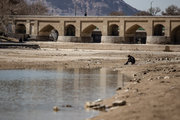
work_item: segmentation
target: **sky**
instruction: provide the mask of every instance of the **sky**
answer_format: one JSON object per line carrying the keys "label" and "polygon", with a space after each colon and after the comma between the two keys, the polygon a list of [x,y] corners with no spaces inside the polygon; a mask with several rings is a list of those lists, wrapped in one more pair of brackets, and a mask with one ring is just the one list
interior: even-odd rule
{"label": "sky", "polygon": [[169,6],[173,4],[174,5],[178,6],[180,9],[180,0],[124,0],[125,2],[129,4],[133,7],[139,10],[145,10],[145,11],[151,7],[151,1],[152,3],[152,7],[158,7],[163,11]]}

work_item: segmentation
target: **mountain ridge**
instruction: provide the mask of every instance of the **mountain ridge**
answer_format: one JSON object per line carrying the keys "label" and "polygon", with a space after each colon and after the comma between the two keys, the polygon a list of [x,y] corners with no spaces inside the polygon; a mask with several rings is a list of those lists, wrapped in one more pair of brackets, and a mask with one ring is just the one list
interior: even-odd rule
{"label": "mountain ridge", "polygon": [[[123,0],[39,0],[40,1],[47,5],[49,10],[50,14],[57,15],[68,16],[72,16],[76,15],[79,16],[83,16],[87,11],[87,15],[90,16],[106,16],[110,14],[112,12],[118,11],[122,11],[125,15],[132,15],[137,13],[139,11],[135,8],[134,8],[128,4]],[[35,2],[38,0],[28,0],[27,1],[31,2]]]}

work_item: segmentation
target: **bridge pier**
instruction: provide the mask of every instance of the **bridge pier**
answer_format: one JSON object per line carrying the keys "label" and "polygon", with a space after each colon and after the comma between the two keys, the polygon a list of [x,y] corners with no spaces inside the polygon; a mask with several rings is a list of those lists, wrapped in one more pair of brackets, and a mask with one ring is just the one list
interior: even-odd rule
{"label": "bridge pier", "polygon": [[171,42],[171,38],[166,36],[147,36],[146,44],[170,44]]}
{"label": "bridge pier", "polygon": [[125,42],[125,38],[124,37],[116,36],[102,36],[101,39],[101,43],[124,43]]}
{"label": "bridge pier", "polygon": [[85,43],[93,43],[93,38],[91,37],[85,36],[87,37],[82,36],[84,37],[80,37],[80,42]]}
{"label": "bridge pier", "polygon": [[79,37],[73,36],[58,36],[58,38],[57,42],[81,42],[81,39]]}

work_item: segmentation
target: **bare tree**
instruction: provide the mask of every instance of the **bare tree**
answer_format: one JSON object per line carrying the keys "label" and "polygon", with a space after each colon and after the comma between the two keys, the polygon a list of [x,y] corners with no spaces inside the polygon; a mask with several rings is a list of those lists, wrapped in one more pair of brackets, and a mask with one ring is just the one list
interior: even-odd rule
{"label": "bare tree", "polygon": [[0,29],[1,33],[6,33],[7,32],[8,20],[9,19],[8,15],[12,15],[16,9],[16,5],[19,4],[20,0],[0,0]]}
{"label": "bare tree", "polygon": [[174,5],[170,5],[167,9],[166,7],[165,13],[163,10],[162,15],[170,15],[175,16],[176,15],[180,15],[180,8],[178,8],[178,7]]}
{"label": "bare tree", "polygon": [[42,2],[38,2],[30,4],[25,3],[27,2],[22,2],[18,5],[23,9],[19,9],[17,14],[20,15],[44,15],[48,13],[47,5],[46,7]]}
{"label": "bare tree", "polygon": [[36,2],[32,4],[27,4],[25,0],[0,0],[0,31],[6,33],[7,31],[8,19],[10,18],[7,16],[12,15],[43,15],[48,13],[48,10],[46,5],[45,5],[41,2]]}
{"label": "bare tree", "polygon": [[152,7],[148,9],[148,12],[152,15],[154,16],[158,14],[157,13],[161,12],[161,9],[158,7]]}

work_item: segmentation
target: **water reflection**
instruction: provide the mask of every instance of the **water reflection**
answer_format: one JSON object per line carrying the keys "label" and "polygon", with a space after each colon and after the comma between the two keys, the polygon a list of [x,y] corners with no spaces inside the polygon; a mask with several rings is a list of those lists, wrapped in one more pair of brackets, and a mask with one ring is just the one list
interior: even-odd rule
{"label": "water reflection", "polygon": [[[117,87],[124,86],[126,77],[119,71],[115,71],[104,68],[98,69],[68,69],[58,68],[55,70],[0,70],[0,119],[9,120],[7,119],[20,120],[50,120],[48,119],[55,120],[59,119],[68,120],[72,119],[79,120],[83,120],[87,118],[91,117],[97,114],[95,111],[87,112],[84,109],[84,103],[87,101],[92,101],[101,98],[101,99],[112,96],[114,94]],[[60,106],[60,112],[56,113],[53,112],[52,109],[54,105]],[[62,107],[64,105],[72,105],[72,108],[68,108]]]}

